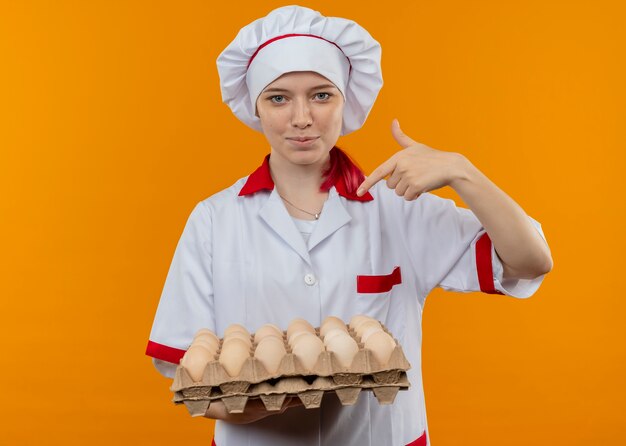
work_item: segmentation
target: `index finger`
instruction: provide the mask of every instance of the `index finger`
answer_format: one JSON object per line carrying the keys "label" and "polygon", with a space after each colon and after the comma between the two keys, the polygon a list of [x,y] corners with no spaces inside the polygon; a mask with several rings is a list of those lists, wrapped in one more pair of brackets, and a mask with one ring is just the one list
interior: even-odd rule
{"label": "index finger", "polygon": [[383,179],[394,171],[395,167],[395,155],[394,155],[379,166],[364,180],[357,190],[357,196],[361,196],[365,194],[368,190],[378,182]]}

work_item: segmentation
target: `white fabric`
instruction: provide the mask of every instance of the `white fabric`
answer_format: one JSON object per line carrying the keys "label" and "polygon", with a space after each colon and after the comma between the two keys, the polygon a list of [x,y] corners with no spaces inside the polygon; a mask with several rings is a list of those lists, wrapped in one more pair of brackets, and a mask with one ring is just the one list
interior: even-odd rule
{"label": "white fabric", "polygon": [[[322,16],[319,12],[301,6],[285,6],[272,11],[265,17],[258,19],[242,28],[234,39],[217,58],[217,67],[220,79],[222,99],[241,121],[255,130],[262,131],[260,121],[255,112],[255,104],[259,91],[284,73],[295,71],[314,71],[326,77],[341,90],[345,99],[342,130],[342,136],[362,127],[383,84],[380,61],[381,57],[381,46],[364,28],[353,21],[341,18]],[[270,40],[288,34],[304,34],[320,37],[329,42],[313,37],[289,37],[273,41],[259,50],[248,69],[248,64],[259,47]],[[346,69],[351,66],[348,77]]]}
{"label": "white fabric", "polygon": [[350,63],[344,54],[334,45],[324,40],[308,36],[294,36],[274,41],[263,48],[253,60],[249,67],[246,78],[252,110],[256,110],[256,100],[266,86],[285,73],[297,71],[310,71],[317,72],[331,81],[340,91],[345,99],[350,67]]}
{"label": "white fabric", "polygon": [[[309,239],[305,242],[276,191],[261,191],[245,197],[237,196],[246,180],[242,179],[232,186],[198,203],[191,213],[176,249],[157,311],[150,338],[153,342],[185,350],[198,328],[207,327],[222,337],[226,327],[234,323],[244,324],[252,333],[265,323],[273,323],[284,329],[293,318],[303,317],[317,327],[326,316],[335,315],[348,322],[354,314],[367,314],[385,323],[401,344],[412,367],[408,372],[411,388],[398,394],[394,405],[379,405],[370,392],[363,392],[355,405],[342,407],[334,395],[327,395],[320,409],[296,408],[248,425],[234,425],[217,421],[215,437],[216,446],[265,445],[269,446],[334,445],[350,446],[374,444],[390,446],[404,446],[421,436],[428,429],[421,371],[422,314],[426,297],[435,286],[466,292],[479,290],[476,267],[475,243],[486,232],[471,210],[457,207],[454,202],[426,193],[413,202],[406,202],[381,182],[371,189],[374,200],[366,203],[344,199],[333,188]],[[402,283],[385,292],[371,294],[357,293],[356,275],[389,275],[397,265],[401,268]],[[496,288],[511,296],[528,298],[539,286],[544,276],[533,280],[502,283],[501,264],[492,247]],[[175,366],[155,361],[160,371],[171,376]],[[304,278],[308,276],[316,277],[313,285]],[[540,225],[533,221],[538,231],[543,235]]]}
{"label": "white fabric", "polygon": [[317,220],[307,220],[292,218],[298,230],[303,237],[307,244],[317,222]]}

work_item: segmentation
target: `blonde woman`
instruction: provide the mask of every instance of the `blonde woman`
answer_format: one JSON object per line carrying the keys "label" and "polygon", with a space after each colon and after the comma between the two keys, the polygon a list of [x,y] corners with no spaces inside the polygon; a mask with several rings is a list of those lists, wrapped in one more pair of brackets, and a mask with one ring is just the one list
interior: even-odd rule
{"label": "blonde woman", "polygon": [[[243,123],[263,133],[271,149],[257,171],[195,205],[176,249],[156,315],[147,350],[160,372],[169,378],[198,328],[209,328],[222,337],[225,327],[238,322],[253,332],[267,322],[285,329],[292,319],[305,318],[315,327],[329,314],[349,321],[355,314],[366,314],[384,322],[400,343],[412,367],[408,374],[412,388],[398,394],[393,405],[381,406],[369,392],[362,393],[354,406],[342,406],[333,394],[325,397],[320,409],[305,409],[293,398],[278,412],[267,412],[259,402],[250,401],[244,414],[228,414],[221,403],[212,403],[205,416],[216,419],[215,445],[364,445],[423,446],[429,444],[421,371],[421,317],[426,297],[435,286],[460,292],[479,291],[526,298],[535,292],[553,263],[540,226],[462,154],[440,151],[418,143],[403,133],[396,120],[390,130],[400,149],[366,178],[356,164],[336,145],[339,137],[361,128],[382,85],[379,44],[363,28],[350,20],[325,17],[307,8],[288,5],[244,27],[217,60],[223,99]],[[428,192],[447,186],[454,188],[471,209],[465,209]]]}

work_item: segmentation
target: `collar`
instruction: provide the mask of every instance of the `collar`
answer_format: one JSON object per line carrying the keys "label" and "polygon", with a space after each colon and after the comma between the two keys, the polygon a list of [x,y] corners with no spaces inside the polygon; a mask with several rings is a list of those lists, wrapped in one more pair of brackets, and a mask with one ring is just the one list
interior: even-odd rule
{"label": "collar", "polygon": [[[272,191],[274,188],[274,184],[270,172],[269,162],[270,154],[267,154],[261,166],[257,168],[254,172],[250,174],[246,182],[240,191],[238,196],[243,196],[253,194],[262,190]],[[338,194],[350,200],[364,202],[374,200],[373,196],[368,192],[360,197],[355,194],[348,193],[344,182],[342,178],[338,178],[334,185]]]}

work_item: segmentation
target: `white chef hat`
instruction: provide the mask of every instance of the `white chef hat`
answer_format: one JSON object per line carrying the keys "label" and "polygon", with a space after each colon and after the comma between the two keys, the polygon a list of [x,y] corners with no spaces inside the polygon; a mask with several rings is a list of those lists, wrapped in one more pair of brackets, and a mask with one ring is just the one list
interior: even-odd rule
{"label": "white chef hat", "polygon": [[272,11],[265,17],[258,19],[242,28],[236,37],[217,58],[217,65],[220,81],[222,99],[240,120],[255,130],[262,131],[260,121],[256,114],[256,100],[264,88],[283,74],[296,71],[314,71],[327,78],[341,91],[345,100],[343,116],[342,136],[360,128],[365,121],[383,84],[380,62],[381,56],[381,45],[362,27],[353,21],[341,18],[325,17],[316,11],[301,6],[285,6]]}

